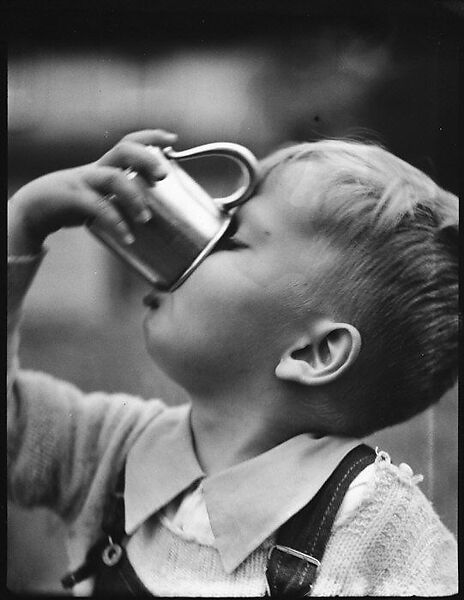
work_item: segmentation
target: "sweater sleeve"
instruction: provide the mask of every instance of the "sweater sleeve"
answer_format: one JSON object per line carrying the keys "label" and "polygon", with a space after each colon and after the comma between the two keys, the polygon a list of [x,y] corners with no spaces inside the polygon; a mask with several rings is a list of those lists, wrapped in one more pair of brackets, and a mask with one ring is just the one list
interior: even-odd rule
{"label": "sweater sleeve", "polygon": [[375,477],[360,507],[345,520],[334,526],[313,591],[315,596],[422,596],[426,597],[454,595],[458,590],[457,545],[455,538],[442,522],[431,504],[417,485],[418,478],[390,464],[389,459],[384,462],[376,463]]}
{"label": "sweater sleeve", "polygon": [[86,394],[73,385],[43,373],[20,370],[18,360],[19,330],[23,300],[43,256],[15,258],[9,261],[8,269],[7,414],[8,495],[11,500],[25,507],[44,506],[54,511],[67,521],[73,520],[79,513],[89,497],[94,497],[96,487],[102,489],[112,485],[130,446],[148,423],[166,408],[159,400],[146,401],[124,394],[108,394],[101,392]]}
{"label": "sweater sleeve", "polygon": [[446,596],[456,594],[458,590],[457,544],[454,537],[441,521],[430,502],[417,485],[415,476],[404,474],[396,467],[392,465],[386,468],[392,472],[388,508],[383,511],[384,520],[371,547],[381,567],[374,595],[395,596],[399,595],[420,596]]}

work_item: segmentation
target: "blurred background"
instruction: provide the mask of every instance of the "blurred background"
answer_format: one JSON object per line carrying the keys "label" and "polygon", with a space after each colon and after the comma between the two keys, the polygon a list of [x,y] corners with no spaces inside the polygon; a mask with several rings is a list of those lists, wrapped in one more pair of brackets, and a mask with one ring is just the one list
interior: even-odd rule
{"label": "blurred background", "polygon": [[[131,130],[160,127],[179,133],[177,150],[212,141],[234,141],[248,146],[259,158],[285,142],[345,136],[375,140],[432,176],[442,187],[458,193],[458,31],[464,15],[461,2],[404,1],[244,2],[78,2],[71,7],[59,2],[10,2],[4,29],[8,44],[8,143],[9,195],[29,180],[46,172],[93,161]],[[144,310],[140,300],[148,288],[85,231],[70,231],[50,237],[48,254],[27,299],[21,351],[22,364],[72,381],[85,390],[124,391],[146,397],[162,397],[171,404],[185,401],[187,397],[158,371],[145,353],[141,325]],[[373,436],[369,441],[389,452],[396,463],[404,461],[425,478],[421,486],[448,527],[457,534],[457,393],[452,389],[438,405],[410,422]],[[8,587],[17,592],[47,591],[61,593],[59,581],[66,568],[62,526],[57,518],[43,510],[27,511],[8,506]],[[213,195],[230,189],[233,173],[209,160],[185,166]]]}

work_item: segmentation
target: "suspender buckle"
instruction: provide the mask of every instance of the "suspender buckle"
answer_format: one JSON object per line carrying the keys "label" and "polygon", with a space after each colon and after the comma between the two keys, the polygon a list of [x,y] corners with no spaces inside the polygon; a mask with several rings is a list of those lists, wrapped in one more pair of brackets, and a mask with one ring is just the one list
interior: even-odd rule
{"label": "suspender buckle", "polygon": [[102,553],[102,560],[106,565],[111,567],[117,564],[120,560],[123,552],[121,546],[112,540],[111,536],[108,536],[109,543],[104,549]]}
{"label": "suspender buckle", "polygon": [[270,559],[271,555],[274,550],[278,550],[282,552],[290,555],[310,563],[316,567],[316,569],[320,567],[321,564],[319,560],[309,555],[297,550],[291,548],[287,546],[276,544],[269,549],[268,555],[268,559]]}
{"label": "suspender buckle", "polygon": [[[309,597],[311,593],[316,574],[321,564],[319,560],[312,556],[284,545],[276,544],[269,549],[268,556],[268,566],[266,572],[266,592],[268,596],[277,596],[289,594],[295,597]],[[285,561],[285,557],[277,561],[279,576],[284,578],[284,583],[276,581],[273,576],[276,572],[275,561],[271,562],[272,555],[275,550],[303,561],[307,564],[302,568],[293,566]],[[297,588],[295,591],[294,575],[298,575],[299,579]],[[308,564],[313,567],[308,569]]]}

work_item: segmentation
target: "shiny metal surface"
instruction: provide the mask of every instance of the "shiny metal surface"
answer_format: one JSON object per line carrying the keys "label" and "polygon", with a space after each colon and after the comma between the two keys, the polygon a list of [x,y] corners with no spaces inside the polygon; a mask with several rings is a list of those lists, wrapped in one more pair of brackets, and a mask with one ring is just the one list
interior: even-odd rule
{"label": "shiny metal surface", "polygon": [[225,207],[230,208],[237,206],[248,199],[256,185],[257,181],[258,164],[256,159],[252,153],[246,148],[238,144],[226,142],[217,142],[203,145],[188,150],[176,152],[170,147],[164,149],[165,155],[172,159],[179,161],[207,156],[226,156],[234,161],[240,166],[245,182],[241,187],[232,194],[226,197],[215,199]]}
{"label": "shiny metal surface", "polygon": [[[94,224],[89,226],[89,230],[121,259],[152,285],[172,290],[182,283],[211,251],[226,231],[235,208],[250,197],[257,182],[257,160],[249,150],[236,144],[226,143],[212,143],[176,153],[172,148],[159,149],[154,147],[150,148],[165,165],[168,171],[168,176],[151,188],[147,201],[153,219],[143,224],[134,224],[133,231],[135,242],[128,246],[122,245],[113,235]],[[177,160],[185,160],[210,155],[223,155],[239,163],[245,182],[232,194],[224,198],[214,199],[191,177],[177,164]],[[134,171],[126,171],[127,177],[134,178]]]}

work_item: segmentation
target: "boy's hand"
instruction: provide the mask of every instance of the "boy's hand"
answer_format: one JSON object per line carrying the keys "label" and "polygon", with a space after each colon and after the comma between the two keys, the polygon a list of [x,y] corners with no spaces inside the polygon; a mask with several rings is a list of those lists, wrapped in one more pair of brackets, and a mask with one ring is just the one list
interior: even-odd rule
{"label": "boy's hand", "polygon": [[[145,221],[148,217],[145,201],[145,191],[157,181],[164,178],[167,173],[154,154],[146,145],[164,147],[172,144],[177,140],[177,135],[160,130],[146,130],[129,134],[96,162],[80,167],[54,172],[34,180],[18,190],[9,202],[8,219],[8,251],[10,255],[34,254],[40,251],[43,242],[49,234],[63,227],[72,227],[95,221],[103,228],[113,232],[125,243],[130,243],[132,239],[130,224],[134,221]],[[126,169],[134,171],[139,177],[127,177]]]}

